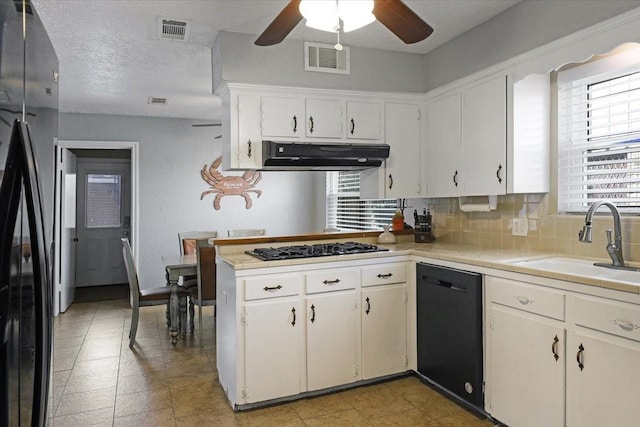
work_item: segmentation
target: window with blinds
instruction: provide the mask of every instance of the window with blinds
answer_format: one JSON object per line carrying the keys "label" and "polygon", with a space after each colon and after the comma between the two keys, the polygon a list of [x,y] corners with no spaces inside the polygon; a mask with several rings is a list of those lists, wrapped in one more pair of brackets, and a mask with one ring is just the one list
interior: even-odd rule
{"label": "window with blinds", "polygon": [[360,189],[360,176],[358,171],[340,171],[338,172],[327,172],[326,177],[327,213],[326,211],[327,227],[343,230],[380,230],[385,225],[390,225],[392,217],[397,209],[397,201],[393,199],[386,199],[366,200],[360,199],[359,193]]}
{"label": "window with blinds", "polygon": [[[588,64],[583,71],[578,67],[558,74],[558,211],[563,212],[585,212],[594,201],[606,199],[612,202],[623,211],[640,213],[640,60],[637,51],[630,65],[623,61],[609,59],[600,64]],[[584,76],[590,70],[597,73]]]}

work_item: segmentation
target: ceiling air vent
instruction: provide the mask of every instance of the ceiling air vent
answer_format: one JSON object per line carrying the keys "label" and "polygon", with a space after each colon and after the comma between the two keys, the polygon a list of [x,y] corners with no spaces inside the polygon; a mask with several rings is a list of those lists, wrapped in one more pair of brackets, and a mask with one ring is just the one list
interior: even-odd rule
{"label": "ceiling air vent", "polygon": [[[26,0],[25,2],[24,0],[24,9],[27,15],[29,15],[33,16],[33,8],[31,4],[30,0]],[[17,12],[21,14],[23,10],[23,0],[14,0],[14,4]]]}
{"label": "ceiling air vent", "polygon": [[190,22],[185,20],[178,20],[158,17],[158,38],[168,40],[188,41],[190,30]]}
{"label": "ceiling air vent", "polygon": [[304,42],[305,56],[305,70],[310,71],[334,73],[346,74],[350,74],[350,52],[348,47],[344,47],[338,52],[333,45]]}
{"label": "ceiling air vent", "polygon": [[153,105],[166,105],[168,102],[167,98],[152,97],[148,97],[148,104]]}

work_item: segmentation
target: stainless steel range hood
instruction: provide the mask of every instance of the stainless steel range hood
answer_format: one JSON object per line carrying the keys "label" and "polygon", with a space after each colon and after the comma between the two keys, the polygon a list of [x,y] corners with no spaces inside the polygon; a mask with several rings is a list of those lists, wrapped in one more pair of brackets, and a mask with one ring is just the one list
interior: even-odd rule
{"label": "stainless steel range hood", "polygon": [[386,144],[354,144],[332,143],[305,143],[262,141],[263,147],[263,170],[324,170],[328,171],[349,170],[360,170],[380,166],[385,159],[389,157],[390,146]]}

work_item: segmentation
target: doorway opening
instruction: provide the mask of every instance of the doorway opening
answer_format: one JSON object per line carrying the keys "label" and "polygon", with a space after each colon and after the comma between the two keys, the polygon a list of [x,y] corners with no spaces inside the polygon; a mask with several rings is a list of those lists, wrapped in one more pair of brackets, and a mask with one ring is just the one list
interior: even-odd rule
{"label": "doorway opening", "polygon": [[[54,278],[54,316],[67,310],[75,298],[77,289],[79,300],[87,301],[109,289],[128,296],[128,282],[122,257],[120,237],[129,237],[135,252],[138,229],[137,213],[138,209],[138,142],[68,141],[59,141],[56,154],[56,184]],[[105,294],[113,296],[112,291]]]}

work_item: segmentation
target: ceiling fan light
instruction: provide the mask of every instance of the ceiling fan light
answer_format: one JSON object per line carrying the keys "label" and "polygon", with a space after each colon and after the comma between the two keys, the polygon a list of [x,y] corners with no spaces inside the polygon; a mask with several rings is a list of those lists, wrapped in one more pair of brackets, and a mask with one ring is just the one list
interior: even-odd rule
{"label": "ceiling fan light", "polygon": [[324,31],[335,32],[339,24],[338,11],[336,2],[332,0],[301,0],[299,7],[300,12],[306,20],[306,26]]}
{"label": "ceiling fan light", "polygon": [[346,32],[352,31],[363,27],[375,21],[375,17],[372,12],[374,7],[374,3],[373,0],[338,0],[338,14],[343,23],[343,31]]}

